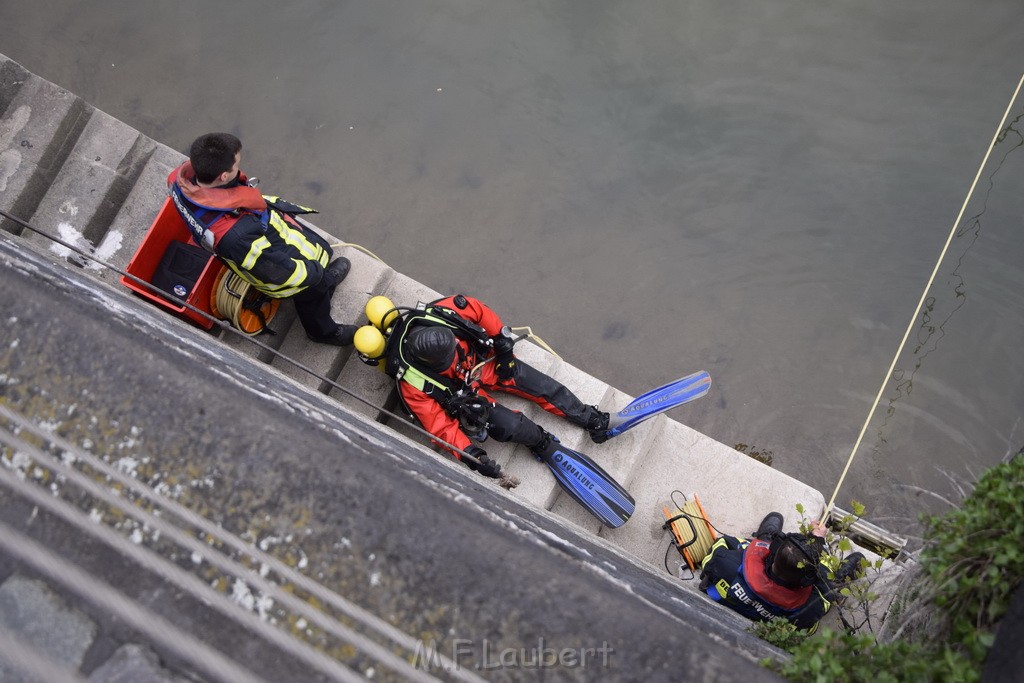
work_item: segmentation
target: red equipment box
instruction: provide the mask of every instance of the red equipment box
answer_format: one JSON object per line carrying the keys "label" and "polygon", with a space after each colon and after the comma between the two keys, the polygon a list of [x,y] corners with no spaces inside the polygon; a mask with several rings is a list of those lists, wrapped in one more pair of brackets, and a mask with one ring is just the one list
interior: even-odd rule
{"label": "red equipment box", "polygon": [[[191,241],[191,234],[178,213],[170,198],[167,198],[127,267],[125,272],[149,283],[154,283],[154,275],[165,281],[162,268],[168,257],[173,258],[180,253],[183,258],[196,258],[193,251],[197,249]],[[211,294],[222,264],[210,254],[197,279],[192,283],[186,276],[168,289],[184,299],[186,303],[206,313],[211,315]],[[122,275],[121,283],[144,298],[205,329],[210,329],[215,324],[212,320]]]}

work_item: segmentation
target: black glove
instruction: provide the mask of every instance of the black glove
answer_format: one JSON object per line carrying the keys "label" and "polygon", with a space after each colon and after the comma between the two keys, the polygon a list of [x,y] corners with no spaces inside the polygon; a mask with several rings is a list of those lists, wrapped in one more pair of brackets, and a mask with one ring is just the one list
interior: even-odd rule
{"label": "black glove", "polygon": [[515,377],[516,371],[516,363],[515,358],[512,354],[505,356],[499,356],[495,361],[495,372],[499,379],[504,380],[509,380]]}
{"label": "black glove", "polygon": [[477,472],[483,476],[491,478],[499,478],[501,475],[501,465],[489,458],[485,450],[476,445],[471,445],[465,449],[466,453],[474,457],[479,460],[479,464],[472,461],[465,461],[470,469]]}
{"label": "black glove", "polygon": [[509,336],[503,334],[499,334],[492,337],[493,348],[497,356],[511,355],[514,347],[515,341]]}

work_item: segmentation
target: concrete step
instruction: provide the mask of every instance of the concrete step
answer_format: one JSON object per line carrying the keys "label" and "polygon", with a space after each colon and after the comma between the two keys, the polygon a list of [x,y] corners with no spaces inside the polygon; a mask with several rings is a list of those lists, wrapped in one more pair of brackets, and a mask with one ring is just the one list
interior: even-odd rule
{"label": "concrete step", "polygon": [[[70,152],[94,110],[73,94],[28,72],[14,62],[0,56],[0,207],[17,217],[27,221],[35,215],[37,208],[63,166]],[[2,218],[0,227],[18,236],[23,229],[11,221]]]}
{"label": "concrete step", "polygon": [[[84,129],[43,196],[30,220],[35,227],[89,252],[94,252],[116,215],[122,208],[135,182],[155,148],[155,144],[124,123],[100,111],[93,111]],[[38,234],[24,235],[27,242],[37,248],[67,257],[74,263],[99,271],[100,266],[77,255],[70,256],[67,249]]]}
{"label": "concrete step", "polygon": [[[610,476],[625,486],[631,472],[637,461],[648,455],[647,449],[651,440],[652,428],[650,424],[645,424],[602,444],[594,444],[588,437],[579,450],[584,450],[601,465]],[[587,513],[574,502],[570,496],[562,491],[551,510],[596,534],[602,527]],[[616,389],[610,387],[600,408],[607,411],[616,409],[633,399]]]}
{"label": "concrete step", "polygon": [[277,356],[271,351],[264,350],[262,346],[278,351],[285,341],[293,327],[300,327],[293,303],[289,301],[283,301],[277,313],[268,326],[273,333],[264,333],[256,336],[256,340],[260,342],[261,346],[251,343],[247,337],[233,330],[221,330],[215,328],[211,331],[219,340],[224,345],[267,364],[272,363]]}
{"label": "concrete step", "polygon": [[599,534],[632,555],[656,566],[662,566],[669,533],[661,528],[665,520],[661,507],[670,504],[671,491],[678,490],[690,499],[696,493],[713,526],[730,535],[750,535],[769,511],[780,511],[785,519],[785,531],[797,531],[800,521],[795,512],[795,505],[802,504],[812,518],[824,509],[824,498],[818,491],[676,421],[666,419],[647,450],[649,456],[638,461],[625,484],[636,500],[636,512],[628,524],[618,529],[602,529]]}
{"label": "concrete step", "polygon": [[[376,294],[385,290],[395,277],[395,271],[385,264],[351,247],[335,249],[335,255],[348,258],[352,264],[349,274],[339,286],[332,300],[331,316],[340,323],[361,325],[366,323],[364,309],[367,300]],[[350,359],[362,365],[353,355],[353,347],[343,348],[314,343],[307,338],[301,324],[294,324],[289,330],[279,350],[285,355],[296,360],[328,379],[336,380]],[[283,373],[327,393],[331,386],[279,358],[272,361]],[[331,238],[331,242],[339,242],[338,238]]]}

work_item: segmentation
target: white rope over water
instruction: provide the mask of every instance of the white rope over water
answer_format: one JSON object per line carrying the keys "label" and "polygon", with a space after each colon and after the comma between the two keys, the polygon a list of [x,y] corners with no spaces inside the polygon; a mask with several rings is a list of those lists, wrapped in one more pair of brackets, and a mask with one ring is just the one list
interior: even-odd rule
{"label": "white rope over water", "polygon": [[960,223],[980,177],[1024,82],[1024,75],[1022,75],[993,137],[951,230],[909,323],[906,331],[889,367],[840,477],[823,515],[823,519],[827,518],[832,510],[836,498],[883,394],[900,356],[912,331],[932,285]]}

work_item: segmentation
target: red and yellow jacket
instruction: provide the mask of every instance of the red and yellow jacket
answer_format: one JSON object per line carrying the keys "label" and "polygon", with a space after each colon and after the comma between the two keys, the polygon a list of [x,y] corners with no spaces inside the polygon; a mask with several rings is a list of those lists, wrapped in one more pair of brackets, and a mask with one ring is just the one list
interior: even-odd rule
{"label": "red and yellow jacket", "polygon": [[197,185],[190,161],[185,163],[168,175],[168,188],[175,205],[197,244],[215,253],[229,268],[266,295],[276,298],[292,296],[319,282],[331,257],[330,248],[322,238],[301,226],[292,216],[315,211],[272,197],[264,196],[255,188],[246,185],[247,177],[242,173],[234,183],[221,187],[204,188]]}

